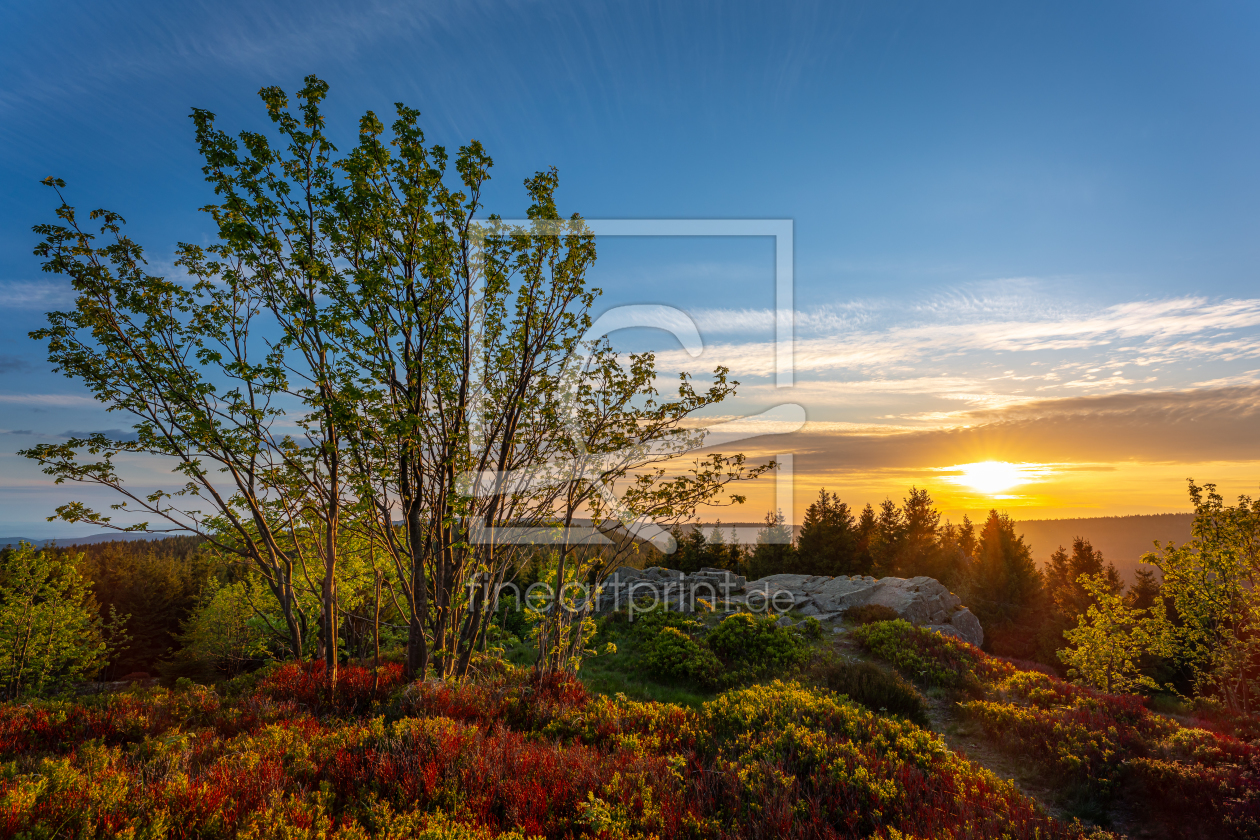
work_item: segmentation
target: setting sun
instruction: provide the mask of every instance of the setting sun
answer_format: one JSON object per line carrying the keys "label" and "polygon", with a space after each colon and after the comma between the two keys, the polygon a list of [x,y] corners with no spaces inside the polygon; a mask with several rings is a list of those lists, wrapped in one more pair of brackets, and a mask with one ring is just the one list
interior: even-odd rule
{"label": "setting sun", "polygon": [[986,495],[1000,494],[1020,484],[1026,483],[1034,478],[1036,473],[1023,465],[998,461],[987,461],[960,465],[950,469],[960,472],[952,480],[956,483]]}

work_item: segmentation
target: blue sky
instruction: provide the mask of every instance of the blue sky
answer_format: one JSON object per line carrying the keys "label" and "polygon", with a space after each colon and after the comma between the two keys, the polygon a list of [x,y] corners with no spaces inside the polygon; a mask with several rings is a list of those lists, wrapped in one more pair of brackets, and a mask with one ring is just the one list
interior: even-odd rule
{"label": "blue sky", "polygon": [[[169,262],[176,241],[204,241],[210,227],[196,208],[210,201],[192,141],[191,106],[214,110],[225,129],[265,128],[256,90],[268,84],[295,91],[309,72],[330,82],[329,125],[348,145],[363,110],[387,114],[398,99],[423,110],[430,139],[455,147],[475,136],[497,161],[488,208],[508,216],[524,210],[522,178],[547,165],[560,169],[562,208],[593,218],[789,218],[794,220],[799,384],[791,399],[806,406],[812,425],[794,439],[806,497],[819,483],[842,488],[859,503],[937,480],[964,457],[1059,465],[1048,471],[1077,480],[1003,500],[1051,515],[1181,509],[1186,471],[1242,489],[1257,484],[1255,388],[1260,382],[1260,155],[1260,7],[1242,3],[800,3],[59,3],[6,7],[0,37],[0,298],[8,328],[0,338],[0,532],[69,533],[41,519],[73,492],[47,486],[35,468],[10,454],[36,438],[125,425],[92,405],[74,384],[50,373],[39,346],[25,337],[48,308],[66,304],[65,285],[39,272],[30,225],[51,219],[54,197],[37,182],[48,174],[66,179],[72,204],[119,210],[157,267]],[[670,303],[694,312],[708,345],[703,363],[727,361],[747,388],[731,411],[736,415],[783,401],[764,371],[774,261],[768,240],[604,241],[593,279],[608,302]],[[949,498],[959,512],[989,504],[965,493]],[[663,342],[663,365],[683,361]]]}

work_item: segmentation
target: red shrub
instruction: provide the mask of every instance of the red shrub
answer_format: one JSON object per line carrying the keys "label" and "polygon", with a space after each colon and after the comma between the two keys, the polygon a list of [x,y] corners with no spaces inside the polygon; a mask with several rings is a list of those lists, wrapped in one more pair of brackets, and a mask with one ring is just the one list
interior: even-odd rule
{"label": "red shrub", "polygon": [[373,674],[372,669],[358,666],[344,666],[338,669],[335,689],[331,690],[324,661],[286,662],[262,679],[258,690],[275,700],[296,702],[315,714],[333,713],[348,714],[365,711],[388,697],[389,693],[403,683],[403,666],[397,663],[388,663],[379,667],[379,679]]}

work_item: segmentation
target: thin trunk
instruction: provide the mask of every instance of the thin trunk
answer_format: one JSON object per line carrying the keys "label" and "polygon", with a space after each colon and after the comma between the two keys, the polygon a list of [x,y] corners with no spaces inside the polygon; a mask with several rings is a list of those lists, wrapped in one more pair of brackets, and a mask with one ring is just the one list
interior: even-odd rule
{"label": "thin trunk", "polygon": [[407,679],[425,678],[429,662],[429,655],[425,635],[425,626],[428,616],[427,584],[424,571],[422,545],[426,544],[420,503],[415,497],[419,488],[413,488],[406,522],[408,545],[411,559],[410,580],[410,614],[408,622],[407,666]]}
{"label": "thin trunk", "polygon": [[373,631],[374,654],[373,659],[373,696],[375,697],[379,688],[380,666],[380,613],[382,589],[382,573],[378,570],[375,575]]}

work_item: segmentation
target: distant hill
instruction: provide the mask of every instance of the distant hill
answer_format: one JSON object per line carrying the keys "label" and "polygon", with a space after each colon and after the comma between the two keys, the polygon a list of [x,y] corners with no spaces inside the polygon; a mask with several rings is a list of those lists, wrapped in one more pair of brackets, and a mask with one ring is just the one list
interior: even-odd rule
{"label": "distant hill", "polygon": [[1126,581],[1132,581],[1142,555],[1154,550],[1153,541],[1184,543],[1190,540],[1193,513],[1017,521],[1016,530],[1024,536],[1026,544],[1031,546],[1034,559],[1041,565],[1047,563],[1051,554],[1060,546],[1070,549],[1074,538],[1078,536],[1088,539],[1096,550],[1100,550],[1106,560],[1113,563]]}
{"label": "distant hill", "polygon": [[59,547],[92,544],[115,541],[128,541],[161,539],[172,535],[160,534],[136,533],[103,533],[81,537],[50,539],[37,539],[25,537],[0,537],[0,548],[8,546],[16,546],[23,541],[36,546],[50,546]]}
{"label": "distant hill", "polygon": [[[1190,539],[1193,513],[1016,521],[1017,531],[1023,535],[1039,565],[1044,566],[1053,552],[1061,545],[1069,549],[1076,536],[1086,537],[1108,562],[1114,563],[1126,581],[1132,581],[1141,556],[1154,548],[1153,541],[1184,543]],[[25,541],[37,546],[52,545],[58,547],[93,544],[105,542],[161,539],[168,535],[135,533],[102,533],[89,536],[41,540],[21,537],[0,537],[0,548]],[[741,543],[752,544],[764,523],[738,522],[721,525],[724,537],[734,528]],[[691,528],[700,527],[707,535],[713,523],[698,523],[684,527]],[[799,524],[792,529],[799,536]]]}

